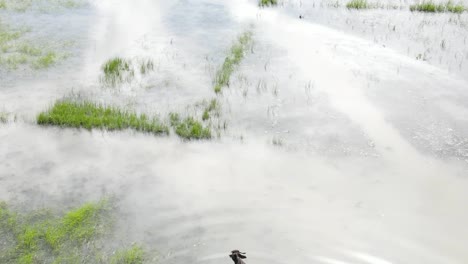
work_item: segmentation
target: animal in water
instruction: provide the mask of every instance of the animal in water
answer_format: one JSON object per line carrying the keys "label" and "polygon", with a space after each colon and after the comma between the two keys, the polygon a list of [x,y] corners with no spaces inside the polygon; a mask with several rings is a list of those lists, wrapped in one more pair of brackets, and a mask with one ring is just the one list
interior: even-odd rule
{"label": "animal in water", "polygon": [[232,250],[230,255],[229,256],[234,262],[236,264],[245,264],[245,263],[242,259],[248,258],[244,255],[247,254],[239,251],[240,250]]}
{"label": "animal in water", "polygon": [[299,19],[303,19],[305,17],[303,15],[299,15]]}

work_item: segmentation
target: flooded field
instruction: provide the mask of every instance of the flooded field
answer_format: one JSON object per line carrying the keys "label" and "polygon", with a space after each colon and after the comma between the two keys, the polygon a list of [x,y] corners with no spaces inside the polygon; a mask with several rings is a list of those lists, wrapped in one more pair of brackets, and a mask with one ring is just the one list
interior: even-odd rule
{"label": "flooded field", "polygon": [[436,2],[434,10],[410,1],[367,2],[286,0],[262,5],[253,0],[99,0],[0,0],[0,263],[232,263],[227,254],[235,248],[247,252],[246,263],[389,264],[463,264],[468,262],[468,210],[468,19],[467,2]]}

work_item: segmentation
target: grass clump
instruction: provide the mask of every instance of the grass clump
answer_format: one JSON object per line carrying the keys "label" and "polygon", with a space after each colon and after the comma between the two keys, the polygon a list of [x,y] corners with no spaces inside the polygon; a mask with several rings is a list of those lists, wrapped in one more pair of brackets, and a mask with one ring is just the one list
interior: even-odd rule
{"label": "grass clump", "polygon": [[202,116],[202,120],[205,121],[209,120],[213,114],[217,116],[219,116],[220,108],[220,106],[217,99],[212,99],[204,109]]}
{"label": "grass clump", "polygon": [[131,248],[126,250],[121,250],[116,253],[112,258],[110,263],[113,264],[142,264],[144,260],[144,253],[143,249],[139,246],[136,245]]}
{"label": "grass clump", "polygon": [[2,53],[6,52],[10,49],[12,45],[10,42],[14,41],[21,37],[23,32],[11,30],[9,27],[1,23],[0,24],[0,49]]}
{"label": "grass clump", "polygon": [[460,4],[453,4],[452,2],[448,2],[446,5],[446,9],[448,12],[457,13],[463,13],[463,12],[468,10],[464,5]]}
{"label": "grass clump", "polygon": [[108,218],[109,208],[106,200],[95,203],[88,203],[78,208],[67,213],[62,217],[54,216],[49,210],[41,210],[28,215],[21,215],[10,211],[5,202],[0,204],[0,242],[8,242],[10,246],[5,249],[0,251],[0,263],[43,263],[51,259],[60,259],[74,252],[82,252],[80,248],[86,243],[95,238],[99,237],[108,226]]}
{"label": "grass clump", "polygon": [[203,126],[203,124],[192,117],[188,117],[184,119],[181,119],[179,114],[175,113],[169,113],[169,117],[171,125],[174,129],[176,134],[180,137],[187,140],[192,140],[211,139],[211,128]]}
{"label": "grass clump", "polygon": [[42,50],[36,47],[27,44],[23,44],[17,49],[20,53],[32,56],[39,56],[42,54]]}
{"label": "grass clump", "polygon": [[116,255],[108,254],[102,250],[105,244],[102,239],[110,233],[112,224],[112,207],[107,199],[100,201],[87,203],[60,216],[46,209],[40,210],[27,214],[19,214],[10,210],[5,202],[0,202],[0,263],[14,263],[23,264],[46,263],[94,263],[139,264],[144,263],[144,253],[141,247],[135,246],[126,250],[118,250]]}
{"label": "grass clump", "polygon": [[278,2],[276,1],[278,0],[259,0],[259,5],[260,7],[271,6],[276,6]]}
{"label": "grass clump", "polygon": [[77,102],[70,100],[62,100],[55,103],[53,107],[46,111],[39,114],[36,121],[40,125],[51,125],[63,127],[84,128],[89,130],[93,128],[111,130],[135,129],[133,130],[155,134],[168,134],[168,127],[163,124],[157,117],[150,118],[143,114],[139,115],[133,112],[125,111],[115,107],[105,106],[87,101]]}
{"label": "grass clump", "polygon": [[5,124],[9,122],[9,114],[5,112],[0,112],[0,123],[4,123]]}
{"label": "grass clump", "polygon": [[34,66],[39,69],[43,68],[47,68],[56,63],[58,58],[55,52],[48,52],[48,53],[44,55],[39,57],[35,63]]}
{"label": "grass clump", "polygon": [[11,10],[19,12],[24,12],[32,7],[32,1],[30,0],[0,0],[0,8],[2,9]]}
{"label": "grass clump", "polygon": [[145,59],[147,60],[142,60],[140,63],[140,73],[143,75],[147,74],[149,72],[154,70],[154,64],[152,60],[150,59]]}
{"label": "grass clump", "polygon": [[444,12],[445,10],[445,9],[444,5],[440,4],[435,4],[434,2],[428,1],[430,2],[424,2],[419,4],[411,5],[410,8],[411,11],[428,12]]}
{"label": "grass clump", "polygon": [[370,6],[366,0],[352,0],[346,4],[346,7],[349,9],[366,9],[370,8]]}
{"label": "grass clump", "polygon": [[444,12],[461,13],[467,10],[466,9],[462,4],[453,4],[452,0],[447,2],[448,3],[442,4],[437,4],[431,1],[424,1],[424,2],[409,6],[411,11],[426,12],[434,13],[439,12]]}
{"label": "grass clump", "polygon": [[231,76],[235,69],[240,63],[244,57],[244,53],[248,46],[251,41],[252,34],[250,32],[246,32],[239,37],[237,42],[231,47],[229,55],[225,59],[223,64],[216,74],[215,80],[214,91],[219,94],[224,86],[229,86],[230,75]]}
{"label": "grass clump", "polygon": [[97,235],[104,233],[101,227],[98,225],[102,211],[105,209],[105,203],[102,202],[98,203],[87,203],[80,207],[65,214],[61,220],[57,223],[45,225],[44,239],[52,249],[59,250],[65,241],[72,241],[75,243],[82,243],[91,239]]}
{"label": "grass clump", "polygon": [[121,58],[116,57],[109,60],[102,66],[102,69],[104,74],[103,81],[108,84],[114,86],[119,83],[126,81],[131,81],[134,76],[134,71],[130,62],[132,61]]}
{"label": "grass clump", "polygon": [[130,59],[126,59],[118,57],[110,59],[103,64],[102,69],[103,73],[102,82],[111,86],[115,86],[118,84],[125,82],[131,82],[135,76],[135,72],[139,72],[141,75],[145,75],[150,72],[154,70],[154,62],[150,59],[140,59],[139,61],[135,61]]}

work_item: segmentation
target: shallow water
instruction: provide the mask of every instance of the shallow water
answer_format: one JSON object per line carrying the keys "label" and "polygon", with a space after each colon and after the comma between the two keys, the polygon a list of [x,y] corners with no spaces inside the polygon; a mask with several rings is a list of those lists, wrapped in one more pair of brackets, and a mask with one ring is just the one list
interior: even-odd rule
{"label": "shallow water", "polygon": [[[376,263],[466,263],[468,236],[466,202],[468,198],[468,110],[466,68],[453,71],[451,54],[441,52],[442,63],[418,60],[411,53],[419,47],[411,35],[417,25],[396,18],[394,24],[403,24],[399,43],[384,46],[368,37],[386,33],[378,30],[361,34],[343,26],[349,18],[357,25],[364,15],[385,24],[397,10],[369,11],[362,15],[342,9],[336,10],[289,1],[274,9],[259,9],[253,1],[182,0],[178,1],[93,1],[88,6],[51,15],[30,11],[20,14],[8,13],[9,22],[25,16],[23,24],[48,24],[35,34],[76,41],[68,51],[69,57],[50,70],[36,71],[1,71],[0,108],[17,116],[17,121],[0,125],[0,199],[27,209],[76,205],[108,195],[117,196],[119,208],[118,231],[123,239],[115,243],[136,242],[160,253],[160,263],[229,263],[228,252],[236,247],[248,253],[247,263],[323,263],[333,264]],[[185,143],[174,136],[160,138],[129,131],[109,132],[37,127],[35,116],[61,98],[74,93],[97,101],[163,115],[174,110],[190,113],[195,102],[216,97],[211,86],[214,74],[237,35],[246,30],[252,30],[254,44],[220,98],[223,109],[221,119],[229,124],[218,140]],[[99,81],[101,64],[116,55],[134,58],[154,58],[155,71],[117,89],[102,88]],[[344,14],[328,24],[320,17],[321,11]],[[416,14],[414,19],[437,20],[433,28],[439,28],[445,16],[424,16]],[[57,30],[49,21],[70,21],[68,30]],[[462,37],[454,35],[451,44],[466,52]],[[437,31],[428,28],[424,33],[437,40]],[[295,14],[303,12],[307,18],[300,21]],[[401,11],[402,16],[409,17],[409,12]],[[406,45],[412,51],[405,54]]]}

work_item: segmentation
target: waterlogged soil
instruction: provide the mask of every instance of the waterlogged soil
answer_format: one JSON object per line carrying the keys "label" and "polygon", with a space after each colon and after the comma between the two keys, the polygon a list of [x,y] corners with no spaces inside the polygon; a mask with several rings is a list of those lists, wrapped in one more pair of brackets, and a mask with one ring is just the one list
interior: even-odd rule
{"label": "waterlogged soil", "polygon": [[[465,37],[467,14],[431,14],[411,13],[408,9],[346,10],[344,1],[335,6],[327,2],[281,1],[277,7],[259,8],[256,1],[189,0],[185,1],[105,0],[87,2],[83,5],[50,9],[32,8],[25,10],[0,9],[1,23],[16,28],[26,28],[24,39],[66,55],[49,67],[37,68],[25,65],[15,68],[0,66],[0,199],[21,214],[47,208],[60,212],[108,197],[115,199],[115,219],[108,243],[118,249],[140,244],[148,255],[145,263],[230,263],[228,252],[234,248],[247,252],[246,263],[321,263],[325,264],[392,263],[462,264],[468,262],[468,235],[466,202],[468,198],[468,90]],[[161,136],[126,129],[121,131],[93,130],[37,125],[37,116],[63,98],[89,101],[164,119],[171,113],[194,118],[212,129],[212,139],[185,140],[172,133]],[[136,69],[133,79],[111,86],[103,84],[103,64],[116,56],[133,62],[152,60],[152,70],[141,75]],[[246,32],[252,32],[252,42],[219,94],[213,92],[216,76],[239,37]],[[217,108],[206,121],[201,119],[212,98],[217,100]]]}

